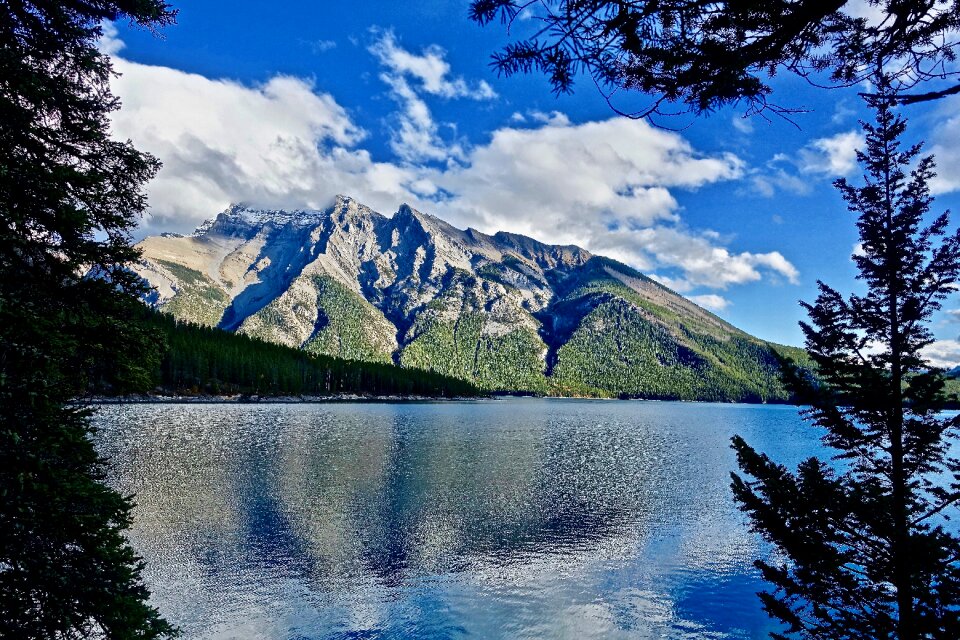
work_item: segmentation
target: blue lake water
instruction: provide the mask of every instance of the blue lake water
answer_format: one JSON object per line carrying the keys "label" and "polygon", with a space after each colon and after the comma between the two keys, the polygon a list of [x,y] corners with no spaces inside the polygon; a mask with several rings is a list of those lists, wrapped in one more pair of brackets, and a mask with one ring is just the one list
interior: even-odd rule
{"label": "blue lake water", "polygon": [[473,402],[404,404],[118,405],[101,407],[97,420],[99,449],[112,460],[112,483],[124,492],[137,494],[131,541],[148,563],[145,576],[156,606],[190,638],[340,639],[355,638],[608,638],[685,639],[765,638],[773,627],[754,594],[764,587],[751,563],[770,550],[748,530],[729,493],[729,473],[736,468],[728,438],[735,433],[790,466],[820,449],[815,430],[800,420],[794,407],[619,401],[511,399]]}

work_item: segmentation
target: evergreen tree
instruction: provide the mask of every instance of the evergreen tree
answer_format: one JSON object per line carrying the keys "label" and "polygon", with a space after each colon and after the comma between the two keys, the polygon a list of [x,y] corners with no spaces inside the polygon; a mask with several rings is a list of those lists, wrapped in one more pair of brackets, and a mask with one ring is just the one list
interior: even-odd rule
{"label": "evergreen tree", "polygon": [[[868,21],[849,0],[741,0],[737,2],[704,2],[700,0],[470,0],[470,17],[483,26],[500,18],[515,40],[493,56],[493,66],[503,74],[537,71],[547,75],[557,92],[570,91],[579,72],[586,72],[612,95],[623,89],[650,95],[651,103],[628,115],[636,117],[676,114],[680,105],[699,115],[728,104],[748,103],[748,114],[771,110],[782,115],[796,110],[771,101],[769,78],[786,71],[809,79],[817,86],[854,86],[872,76],[876,63],[881,63],[902,90],[896,99],[903,103],[922,102],[960,93],[955,61],[957,42],[950,34],[960,28],[960,3],[955,0],[869,0],[870,7],[883,17]],[[939,86],[933,91],[919,91],[920,86],[934,81]]]}
{"label": "evergreen tree", "polygon": [[949,232],[947,214],[928,220],[932,200],[928,185],[934,166],[932,157],[920,157],[920,146],[900,147],[906,122],[892,109],[896,99],[883,82],[878,96],[867,100],[876,113],[875,124],[864,123],[867,150],[857,155],[865,171],[863,186],[855,187],[841,179],[835,183],[851,211],[857,213],[862,251],[853,256],[867,293],[845,297],[822,282],[816,303],[806,305],[811,324],[802,323],[808,351],[819,369],[816,381],[787,366],[787,381],[807,408],[803,414],[824,432],[823,443],[836,453],[832,462],[810,457],[793,472],[753,449],[740,436],[732,439],[740,467],[750,480],[733,474],[733,494],[755,530],[773,543],[784,559],[756,563],[773,590],[759,594],[767,613],[785,623],[788,630],[772,637],[839,639],[954,639],[960,637],[960,540],[947,522],[960,500],[960,461],[949,453],[960,419],[940,416],[944,400],[942,374],[926,366],[920,350],[933,340],[928,325],[931,314],[955,287],[960,273],[960,232]]}
{"label": "evergreen tree", "polygon": [[171,22],[174,12],[161,0],[19,0],[0,3],[0,638],[152,638],[171,634],[172,629],[147,602],[148,594],[140,578],[141,564],[122,534],[130,522],[130,501],[104,485],[104,463],[92,448],[89,410],[71,403],[95,384],[109,384],[115,391],[142,386],[159,360],[156,339],[137,321],[139,284],[126,267],[135,256],[128,234],[146,205],[141,186],[156,172],[157,162],[128,143],[110,139],[108,114],[119,105],[110,92],[111,61],[96,48],[103,20],[128,19],[150,29]]}
{"label": "evergreen tree", "polygon": [[[160,360],[155,365],[150,383],[130,391],[144,392],[159,388],[165,393],[184,394],[210,393],[215,394],[298,395],[320,396],[341,393],[380,395],[475,396],[482,392],[469,381],[415,368],[402,368],[392,364],[344,359],[312,354],[296,348],[267,342],[245,335],[177,320],[167,314],[144,308],[140,310],[147,324],[155,328],[167,344]],[[111,394],[112,389],[99,386],[94,391]]]}

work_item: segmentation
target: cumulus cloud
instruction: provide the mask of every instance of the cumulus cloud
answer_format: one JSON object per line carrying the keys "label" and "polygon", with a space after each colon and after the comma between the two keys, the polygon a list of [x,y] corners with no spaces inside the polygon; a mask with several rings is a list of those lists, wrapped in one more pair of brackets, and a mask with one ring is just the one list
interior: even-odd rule
{"label": "cumulus cloud", "polygon": [[926,359],[929,365],[940,368],[949,369],[956,367],[960,364],[960,341],[954,340],[939,340],[921,349],[921,357]]}
{"label": "cumulus cloud", "polygon": [[856,150],[864,145],[863,134],[854,130],[821,138],[815,139],[800,149],[796,156],[790,156],[780,153],[776,154],[767,162],[765,167],[753,169],[749,177],[749,188],[755,193],[765,197],[774,197],[779,191],[801,195],[809,194],[812,189],[810,176],[832,178],[850,174],[857,166]]}
{"label": "cumulus cloud", "polygon": [[426,48],[422,54],[414,54],[399,45],[392,31],[373,32],[379,36],[368,49],[385,69],[378,77],[389,87],[391,96],[403,107],[394,117],[394,126],[391,132],[391,148],[397,156],[408,162],[461,160],[465,154],[461,143],[445,141],[440,134],[440,127],[434,120],[431,112],[421,93],[450,99],[463,98],[478,100],[492,99],[497,95],[486,81],[471,84],[461,77],[453,77],[443,49],[433,46]]}
{"label": "cumulus cloud", "polygon": [[427,47],[421,54],[414,54],[400,46],[393,31],[378,32],[380,37],[368,48],[386,68],[395,76],[406,76],[412,78],[422,90],[429,94],[450,98],[468,98],[478,100],[485,100],[494,98],[498,95],[486,81],[468,83],[464,78],[451,76],[451,67],[445,59],[446,52],[438,46]]}
{"label": "cumulus cloud", "polygon": [[582,238],[584,220],[600,218],[609,231],[640,229],[659,220],[676,220],[677,203],[669,191],[670,187],[697,187],[707,183],[739,176],[742,170],[742,162],[731,154],[701,158],[681,136],[652,128],[645,123],[622,118],[576,125],[550,123],[531,129],[502,128],[494,132],[490,143],[471,149],[464,166],[438,172],[436,182],[451,192],[469,195],[456,202],[458,207],[473,212],[480,220],[520,217],[530,222],[530,231],[547,229],[557,240],[574,241]]}
{"label": "cumulus cloud", "polygon": [[709,183],[740,178],[744,173],[743,161],[731,154],[702,156],[681,135],[653,128],[644,122],[618,118],[575,125],[555,118],[540,127],[528,129],[504,128],[495,131],[489,144],[472,149],[463,166],[435,172],[431,181],[449,195],[433,204],[432,209],[447,218],[484,229],[503,229],[534,236],[549,242],[579,244],[647,271],[674,269],[682,274],[671,281],[686,290],[696,285],[717,288],[760,280],[763,272],[775,274],[794,284],[799,277],[796,268],[779,253],[732,252],[721,245],[715,232],[690,230],[683,224],[671,188],[693,189]]}
{"label": "cumulus cloud", "polygon": [[636,231],[629,242],[627,255],[622,256],[631,263],[652,262],[652,268],[673,267],[683,272],[683,279],[673,279],[673,288],[683,291],[697,286],[724,289],[733,284],[742,284],[761,280],[763,270],[780,276],[795,285],[799,280],[799,272],[783,255],[776,251],[767,253],[733,252],[722,246],[718,246],[709,234],[695,233],[678,226],[659,226]]}
{"label": "cumulus cloud", "polygon": [[[270,207],[326,207],[336,193],[348,194],[385,213],[393,212],[402,201],[461,226],[472,226],[488,233],[503,230],[527,234],[548,242],[577,244],[661,276],[679,290],[689,291],[696,287],[720,289],[770,276],[793,283],[799,277],[793,265],[780,253],[735,252],[715,233],[686,227],[673,192],[744,176],[744,163],[733,154],[702,155],[681,135],[624,118],[575,124],[562,114],[529,113],[492,132],[489,143],[459,146],[457,163],[427,162],[452,149],[430,137],[413,152],[397,154],[400,161],[377,161],[362,146],[367,134],[337,101],[303,79],[280,76],[254,87],[165,68],[138,64],[117,58],[114,63],[122,74],[113,87],[123,101],[123,109],[114,115],[114,132],[161,158],[165,166],[148,188],[152,213],[144,232],[187,231],[235,201]],[[403,80],[393,91],[411,90],[401,108],[406,115],[426,95],[443,96],[442,82],[453,82],[448,68],[429,66],[390,78]],[[719,296],[703,299],[703,304],[719,310],[724,304]],[[401,119],[396,139],[415,140],[415,130],[404,133]],[[412,62],[401,56],[397,69],[415,68]],[[420,122],[428,127],[431,121],[428,109]],[[396,55],[396,42],[386,49]]]}
{"label": "cumulus cloud", "polygon": [[697,295],[689,296],[687,298],[700,306],[713,311],[723,311],[731,304],[729,300],[717,294],[706,294],[702,295]]}
{"label": "cumulus cloud", "polygon": [[414,176],[397,165],[374,162],[367,151],[355,147],[366,135],[331,96],[317,92],[310,82],[280,75],[261,86],[249,87],[231,81],[210,79],[164,67],[141,65],[118,58],[113,61],[121,76],[114,81],[113,89],[123,100],[123,109],[113,114],[113,130],[116,137],[132,139],[139,148],[155,155],[165,164],[148,189],[152,213],[146,229],[189,229],[232,202],[241,201],[268,206],[325,206],[336,192],[363,193],[372,206],[391,206],[409,193],[402,185]]}
{"label": "cumulus cloud", "polygon": [[828,137],[816,139],[801,149],[799,156],[799,167],[802,172],[809,174],[820,174],[830,176],[841,176],[849,174],[857,165],[856,151],[864,145],[863,134],[855,129]]}
{"label": "cumulus cloud", "polygon": [[97,48],[101,53],[113,56],[119,53],[125,47],[125,43],[119,37],[119,32],[114,23],[109,21],[102,21],[100,25],[102,34],[97,44]]}

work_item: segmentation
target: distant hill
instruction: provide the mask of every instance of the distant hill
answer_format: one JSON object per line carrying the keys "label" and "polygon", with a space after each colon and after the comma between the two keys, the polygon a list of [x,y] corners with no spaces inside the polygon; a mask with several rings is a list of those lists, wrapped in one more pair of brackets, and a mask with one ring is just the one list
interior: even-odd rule
{"label": "distant hill", "polygon": [[424,369],[472,382],[484,390],[562,395],[611,396],[727,401],[779,401],[787,398],[779,379],[775,350],[801,359],[804,352],[754,338],[630,267],[574,246],[549,245],[508,232],[487,235],[472,229],[462,230],[404,205],[390,219],[349,198],[341,197],[325,211],[275,211],[233,206],[199,227],[191,237],[166,234],[142,240],[143,259],[136,269],[156,290],[147,302],[179,319],[243,334],[317,354]]}

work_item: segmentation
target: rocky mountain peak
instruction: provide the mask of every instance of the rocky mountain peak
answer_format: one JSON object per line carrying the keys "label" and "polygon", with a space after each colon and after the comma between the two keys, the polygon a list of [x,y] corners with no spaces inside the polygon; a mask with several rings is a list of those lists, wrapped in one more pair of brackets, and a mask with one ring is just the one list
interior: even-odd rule
{"label": "rocky mountain peak", "polygon": [[252,207],[244,203],[237,203],[229,206],[215,217],[206,221],[196,228],[192,235],[198,237],[213,234],[228,236],[246,236],[268,227],[280,228],[289,225],[300,227],[317,225],[329,216],[329,210],[301,209],[273,209]]}
{"label": "rocky mountain peak", "polygon": [[593,256],[590,252],[575,245],[549,245],[523,235],[500,231],[492,236],[492,240],[500,247],[515,253],[535,263],[542,268],[551,269],[561,266],[577,266],[585,264]]}
{"label": "rocky mountain peak", "polygon": [[440,221],[435,217],[422,213],[405,203],[400,205],[397,211],[392,217],[395,228],[401,229],[410,228],[414,228],[427,233]]}
{"label": "rocky mountain peak", "polygon": [[370,224],[379,224],[387,219],[379,213],[348,196],[342,195],[337,195],[334,200],[333,204],[328,211],[331,218],[338,223],[349,225],[352,223],[365,225]]}

